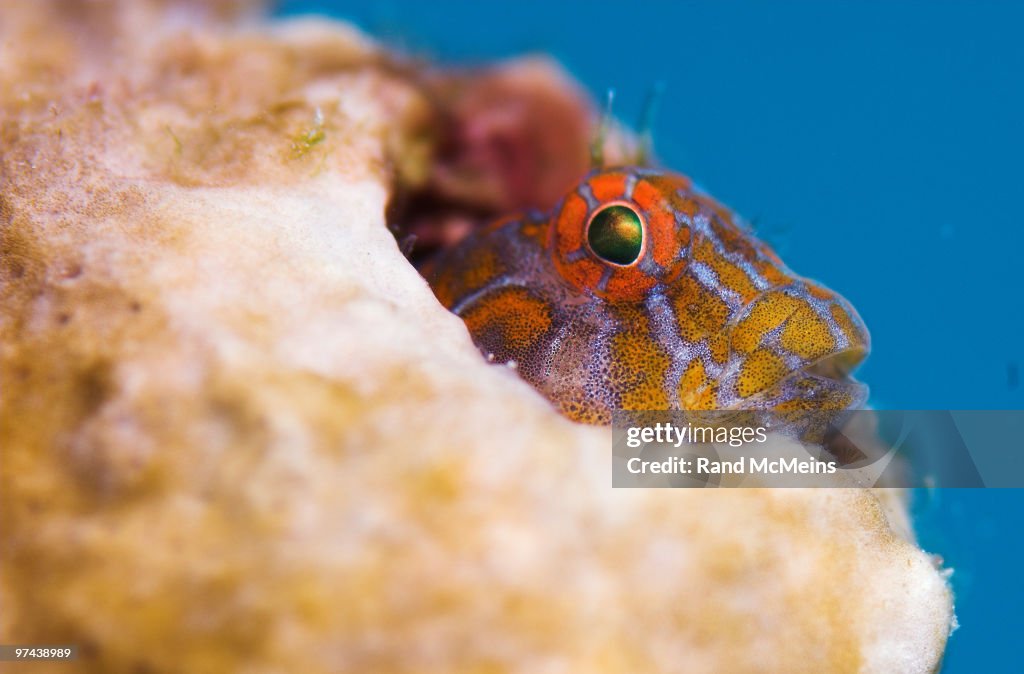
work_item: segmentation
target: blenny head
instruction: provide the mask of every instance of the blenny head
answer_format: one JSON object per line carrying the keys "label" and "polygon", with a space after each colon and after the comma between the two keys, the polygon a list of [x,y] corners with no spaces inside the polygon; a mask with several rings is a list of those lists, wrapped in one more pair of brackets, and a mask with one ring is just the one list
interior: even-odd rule
{"label": "blenny head", "polygon": [[477,346],[495,362],[514,362],[522,376],[572,419],[593,423],[609,423],[612,410],[719,409],[758,409],[786,412],[847,409],[865,401],[867,389],[848,375],[868,355],[869,334],[854,308],[839,295],[790,271],[772,250],[726,208],[698,190],[683,176],[642,167],[617,167],[594,171],[569,192],[550,216],[535,214],[500,221],[466,238],[434,263],[427,277],[441,302],[463,318]]}

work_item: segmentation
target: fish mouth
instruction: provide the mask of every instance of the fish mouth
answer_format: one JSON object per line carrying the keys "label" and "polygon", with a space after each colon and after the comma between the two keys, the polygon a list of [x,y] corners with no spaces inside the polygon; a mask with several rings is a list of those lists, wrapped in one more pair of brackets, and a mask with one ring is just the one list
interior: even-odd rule
{"label": "fish mouth", "polygon": [[867,351],[864,347],[852,347],[824,356],[804,367],[799,371],[811,376],[840,381],[852,379],[850,374],[866,359]]}
{"label": "fish mouth", "polygon": [[770,408],[806,412],[843,410],[860,407],[866,402],[868,395],[868,386],[853,377],[852,373],[867,357],[867,349],[861,346],[852,346],[823,356],[804,366],[794,370],[779,381],[761,403]]}

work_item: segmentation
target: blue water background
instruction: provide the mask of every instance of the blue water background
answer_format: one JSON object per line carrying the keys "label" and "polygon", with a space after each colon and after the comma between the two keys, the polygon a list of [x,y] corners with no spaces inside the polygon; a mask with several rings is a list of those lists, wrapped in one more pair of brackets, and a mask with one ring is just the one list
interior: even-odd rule
{"label": "blue water background", "polygon": [[[429,2],[389,0],[361,3],[285,0],[281,14],[324,13],[351,20],[383,41],[411,52],[455,63],[480,62],[531,52],[551,53],[599,98],[609,86],[616,90],[616,112],[626,120],[635,118],[649,89],[658,81],[667,86],[654,127],[657,152],[663,163],[696,179],[706,189],[752,221],[795,271],[822,281],[852,300],[871,330],[874,350],[858,375],[872,387],[872,404],[889,409],[1024,409],[1024,167],[1024,2],[694,3],[602,2]],[[960,627],[949,643],[943,672],[1024,671],[1020,634],[1024,633],[1024,573],[1021,567],[1024,491],[941,490],[915,493],[915,522],[923,547],[942,556],[952,568]]]}

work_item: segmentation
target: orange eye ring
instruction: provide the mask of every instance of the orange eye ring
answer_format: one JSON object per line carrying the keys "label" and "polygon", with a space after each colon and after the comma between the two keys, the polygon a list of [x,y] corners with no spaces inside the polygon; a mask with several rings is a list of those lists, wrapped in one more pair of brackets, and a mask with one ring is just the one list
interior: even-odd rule
{"label": "orange eye ring", "polygon": [[601,262],[614,267],[626,268],[638,265],[644,256],[648,237],[646,224],[642,215],[634,205],[624,201],[613,201],[601,205],[590,215],[585,226],[582,239],[587,251]]}
{"label": "orange eye ring", "polygon": [[[637,178],[635,188],[631,188],[625,171],[616,170],[587,178],[579,187],[568,193],[550,223],[548,245],[557,272],[562,279],[574,288],[612,302],[629,302],[639,300],[659,282],[659,266],[648,265],[652,260],[658,262],[658,244],[674,245],[674,234],[658,229],[673,226],[671,213],[652,211],[652,207],[660,205],[661,193],[645,187],[646,181]],[[599,234],[612,235],[603,241]],[[602,222],[605,218],[615,222]]]}

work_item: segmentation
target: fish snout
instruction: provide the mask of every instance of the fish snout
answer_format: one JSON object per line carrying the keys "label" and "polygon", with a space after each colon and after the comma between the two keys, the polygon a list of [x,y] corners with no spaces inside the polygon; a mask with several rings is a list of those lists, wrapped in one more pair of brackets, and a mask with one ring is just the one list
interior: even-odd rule
{"label": "fish snout", "polygon": [[783,288],[769,290],[755,298],[739,314],[729,329],[730,365],[725,390],[736,406],[790,410],[833,410],[857,407],[866,401],[868,387],[852,378],[851,374],[870,352],[870,337],[864,323],[850,303],[836,293],[808,281],[801,280]]}

